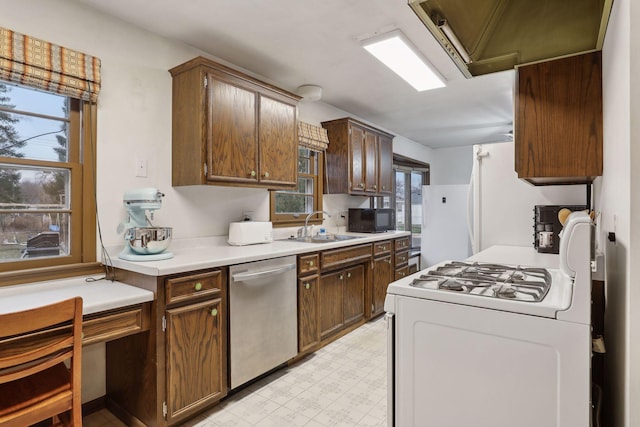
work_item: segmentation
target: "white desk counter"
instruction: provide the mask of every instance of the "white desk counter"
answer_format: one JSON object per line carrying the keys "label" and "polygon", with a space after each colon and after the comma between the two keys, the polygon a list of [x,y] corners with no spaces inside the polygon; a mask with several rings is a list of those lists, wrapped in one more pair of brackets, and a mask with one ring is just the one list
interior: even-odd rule
{"label": "white desk counter", "polygon": [[83,315],[87,315],[105,311],[153,301],[154,297],[153,292],[147,290],[117,282],[113,282],[106,280],[86,281],[92,277],[99,278],[100,275],[77,277],[26,284],[0,287],[0,314],[25,310],[79,296],[83,298]]}

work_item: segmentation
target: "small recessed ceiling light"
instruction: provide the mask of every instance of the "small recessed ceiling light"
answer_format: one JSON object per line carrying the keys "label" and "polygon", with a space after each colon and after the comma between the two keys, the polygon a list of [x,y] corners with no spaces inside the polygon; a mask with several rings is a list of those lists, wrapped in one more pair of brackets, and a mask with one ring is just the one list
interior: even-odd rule
{"label": "small recessed ceiling light", "polygon": [[444,87],[445,84],[444,80],[433,68],[418,52],[400,30],[396,30],[391,32],[362,41],[362,46],[384,64],[406,81],[418,91],[421,91]]}

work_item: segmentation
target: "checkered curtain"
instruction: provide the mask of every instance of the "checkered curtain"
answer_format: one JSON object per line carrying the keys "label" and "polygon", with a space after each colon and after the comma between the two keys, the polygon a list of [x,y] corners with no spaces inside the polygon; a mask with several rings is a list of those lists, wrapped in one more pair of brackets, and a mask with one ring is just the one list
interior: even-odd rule
{"label": "checkered curtain", "polygon": [[326,129],[299,121],[298,123],[299,135],[299,145],[318,151],[324,151],[327,149],[329,142]]}
{"label": "checkered curtain", "polygon": [[28,36],[0,27],[0,79],[87,101],[96,102],[100,88],[100,59],[89,55]]}

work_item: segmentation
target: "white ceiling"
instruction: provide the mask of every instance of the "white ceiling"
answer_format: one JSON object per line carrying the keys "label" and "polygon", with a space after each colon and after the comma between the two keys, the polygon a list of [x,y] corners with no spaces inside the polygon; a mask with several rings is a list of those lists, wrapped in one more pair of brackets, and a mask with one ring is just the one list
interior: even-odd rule
{"label": "white ceiling", "polygon": [[[323,101],[392,132],[433,148],[457,146],[506,140],[504,135],[512,130],[514,70],[467,79],[464,78],[444,51],[414,14],[405,0],[156,0],[77,0],[97,9],[155,33],[181,41],[266,78],[283,88],[293,92],[301,85],[311,84],[323,87]],[[417,92],[363,49],[359,40],[391,29],[401,29],[447,80],[447,87],[425,92]]]}

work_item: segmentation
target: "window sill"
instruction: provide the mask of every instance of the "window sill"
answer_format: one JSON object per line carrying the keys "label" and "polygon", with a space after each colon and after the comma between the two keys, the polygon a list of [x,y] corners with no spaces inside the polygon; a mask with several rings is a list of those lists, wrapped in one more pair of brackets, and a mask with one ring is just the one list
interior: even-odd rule
{"label": "window sill", "polygon": [[104,273],[104,268],[102,264],[98,262],[93,262],[89,263],[84,263],[72,264],[61,266],[37,268],[5,272],[0,273],[0,283],[4,286],[59,279],[77,276],[97,274]]}

